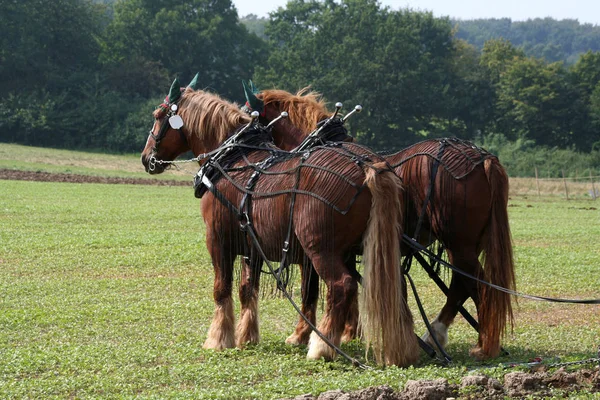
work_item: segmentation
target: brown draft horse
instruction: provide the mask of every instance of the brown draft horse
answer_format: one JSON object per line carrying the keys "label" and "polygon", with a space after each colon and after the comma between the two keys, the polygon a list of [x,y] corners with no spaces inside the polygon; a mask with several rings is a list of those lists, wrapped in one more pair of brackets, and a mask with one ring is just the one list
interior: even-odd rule
{"label": "brown draft horse", "polygon": [[[254,243],[240,230],[240,217],[225,205],[223,198],[231,205],[242,204],[244,195],[251,194],[252,198],[248,216],[261,248],[269,260],[280,260],[284,238],[290,238],[288,257],[293,264],[310,261],[327,288],[326,311],[317,329],[334,344],[339,345],[346,318],[357,295],[357,283],[343,262],[356,247],[363,247],[365,287],[361,292],[361,322],[369,345],[380,363],[406,366],[416,362],[419,352],[412,316],[406,302],[406,285],[401,273],[399,243],[401,232],[401,211],[400,181],[386,163],[357,162],[334,147],[315,149],[302,155],[288,153],[268,144],[255,148],[234,147],[238,154],[223,177],[210,183],[214,189],[203,194],[201,209],[206,228],[206,242],[214,268],[214,290],[215,312],[204,346],[213,350],[259,342],[257,306],[260,268],[243,268],[240,291],[241,312],[238,326],[235,330],[232,294],[233,263],[238,255],[247,255],[247,248]],[[234,104],[227,102],[215,95],[189,87],[181,90],[175,81],[164,104],[153,113],[155,121],[142,154],[142,162],[148,173],[162,173],[166,167],[159,161],[168,161],[189,150],[197,156],[219,149],[228,136],[249,122],[249,117]],[[336,353],[313,331],[309,340],[308,359],[333,358]],[[257,166],[275,152],[288,154],[282,161],[273,163],[260,174],[251,190],[244,190]],[[354,152],[377,161],[381,157],[355,144]],[[292,237],[286,235],[291,220]],[[295,192],[295,206],[290,206]]]}
{"label": "brown draft horse", "polygon": [[[410,236],[414,233],[420,214],[425,213],[418,240],[427,245],[437,239],[445,246],[450,263],[465,272],[510,290],[515,288],[514,262],[507,210],[508,194],[508,177],[497,158],[469,142],[450,139],[434,139],[421,142],[401,151],[384,156],[405,184],[406,207],[405,230]],[[512,326],[513,318],[510,295],[477,283],[470,279],[453,272],[446,303],[431,325],[438,342],[445,347],[448,340],[447,331],[463,303],[471,296],[476,305],[479,323],[478,345],[470,351],[473,356],[482,359],[498,356],[500,349],[500,340],[508,321]],[[275,124],[272,132],[276,145],[285,150],[294,149],[316,128],[316,124],[331,115],[320,95],[304,89],[295,95],[281,90],[249,90],[246,86],[247,106],[260,111],[263,123],[270,121],[283,110],[289,112],[289,118]],[[428,191],[434,174],[436,178],[427,204]],[[428,332],[423,338],[433,346],[433,341]],[[484,269],[478,258],[484,252]],[[306,304],[307,309],[314,308],[315,304]],[[296,336],[302,328],[299,323]]]}

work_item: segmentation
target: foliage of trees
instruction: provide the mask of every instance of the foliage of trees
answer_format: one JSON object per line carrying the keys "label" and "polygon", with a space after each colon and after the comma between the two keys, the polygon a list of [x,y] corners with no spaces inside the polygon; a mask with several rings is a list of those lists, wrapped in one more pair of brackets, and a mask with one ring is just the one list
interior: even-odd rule
{"label": "foliage of trees", "polygon": [[266,44],[240,24],[230,0],[125,0],[117,2],[93,2],[89,0],[25,0],[20,2],[10,1],[2,8],[0,23],[0,140],[47,146],[102,149],[114,151],[140,151],[151,122],[152,107],[158,105],[175,76],[190,80],[198,71],[204,85],[221,94],[232,97],[239,94],[239,80],[251,75]]}
{"label": "foliage of trees", "polygon": [[362,142],[380,148],[407,145],[423,132],[435,132],[440,129],[438,120],[451,114],[445,93],[448,78],[447,74],[453,50],[450,25],[447,20],[434,18],[430,13],[394,12],[381,8],[375,0],[351,0],[340,2],[289,1],[286,9],[273,14],[265,34],[271,38],[271,55],[265,65],[257,67],[256,80],[265,87],[277,86],[289,90],[296,90],[309,84],[332,100],[341,101],[347,105],[363,104],[365,116],[352,121],[352,129],[358,133]]}
{"label": "foliage of trees", "polygon": [[[252,77],[259,87],[297,90],[309,85],[332,101],[342,101],[347,109],[362,103],[365,113],[350,120],[350,129],[359,141],[382,150],[397,149],[427,137],[457,136],[507,148],[540,147],[600,153],[600,51],[600,40],[594,41],[599,29],[572,21],[536,20],[521,24],[507,20],[491,20],[487,25],[432,17],[432,13],[384,8],[375,0],[292,0],[271,15],[266,23],[252,14],[240,21],[230,0],[56,0],[49,3],[41,0],[5,1],[0,16],[0,141],[50,146],[139,152],[151,123],[150,112],[161,100],[175,75],[184,81],[200,71],[200,84],[237,102],[243,98],[240,81]],[[572,63],[554,62],[567,56]]]}
{"label": "foliage of trees", "polygon": [[466,21],[458,20],[453,21],[457,31],[456,37],[465,40],[480,49],[484,46],[485,42],[492,39],[504,39],[509,41],[514,45],[523,49],[528,55],[538,58],[543,58],[550,62],[565,61],[569,64],[575,63],[581,54],[591,51],[596,52],[600,51],[600,26],[589,24],[580,24],[577,20],[567,19],[558,21],[548,17],[531,19],[526,21],[513,21],[509,18],[495,19],[482,19]]}
{"label": "foliage of trees", "polygon": [[452,21],[442,18],[435,18],[429,13],[384,9],[374,0],[344,0],[340,1],[294,0],[287,3],[287,8],[271,14],[265,32],[270,41],[270,56],[266,65],[257,67],[255,79],[262,86],[296,90],[310,83],[314,89],[326,94],[328,99],[351,104],[362,103],[367,113],[352,122],[352,129],[360,141],[379,149],[399,148],[424,137],[451,135],[474,139],[490,134],[503,134],[509,140],[529,140],[538,145],[576,148],[582,151],[590,151],[600,139],[597,122],[599,91],[593,92],[598,80],[596,74],[600,61],[598,53],[588,52],[572,67],[531,57],[507,40],[497,39],[487,40],[480,52],[469,44],[454,37]]}

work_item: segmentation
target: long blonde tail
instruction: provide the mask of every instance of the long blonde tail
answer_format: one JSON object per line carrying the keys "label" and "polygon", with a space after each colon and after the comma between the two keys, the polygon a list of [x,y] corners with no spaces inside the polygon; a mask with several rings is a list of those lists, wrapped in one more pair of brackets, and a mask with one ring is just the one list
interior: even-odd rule
{"label": "long blonde tail", "polygon": [[[486,281],[508,289],[515,290],[515,276],[512,243],[507,210],[509,182],[508,177],[504,169],[496,158],[484,161],[484,168],[490,185],[492,202],[490,222],[487,234],[487,240],[484,247],[484,277]],[[500,350],[500,339],[508,323],[513,324],[513,314],[510,294],[483,285],[482,290],[480,310],[480,344],[484,353],[492,357],[497,356]]]}
{"label": "long blonde tail", "polygon": [[378,163],[367,170],[365,182],[372,195],[372,203],[368,226],[363,239],[363,262],[364,266],[360,318],[364,338],[368,348],[372,348],[378,364],[406,366],[416,363],[419,355],[419,346],[415,335],[413,318],[407,304],[406,285],[401,269],[400,241],[402,233],[402,205],[401,180],[390,170],[385,171],[386,163]]}

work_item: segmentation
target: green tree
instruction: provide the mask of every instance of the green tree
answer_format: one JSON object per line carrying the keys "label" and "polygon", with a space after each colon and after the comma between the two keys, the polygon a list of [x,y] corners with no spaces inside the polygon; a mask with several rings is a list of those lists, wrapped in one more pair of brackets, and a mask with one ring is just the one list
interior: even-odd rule
{"label": "green tree", "polygon": [[473,46],[461,40],[455,40],[455,51],[452,58],[452,70],[448,77],[451,81],[446,101],[449,105],[450,113],[448,127],[448,133],[457,136],[472,139],[485,134],[488,123],[494,117],[495,97],[494,87],[488,79],[487,70],[480,63],[480,55]]}
{"label": "green tree", "polygon": [[517,48],[507,40],[503,39],[494,39],[486,42],[483,46],[482,53],[480,59],[480,65],[485,68],[489,82],[494,85],[498,84],[502,75],[514,61],[525,58],[525,53],[521,50]]}
{"label": "green tree", "polygon": [[578,91],[579,97],[576,112],[574,115],[576,134],[576,143],[579,148],[586,151],[591,149],[593,146],[600,147],[600,52],[587,52],[580,57],[576,64],[572,67],[570,72],[574,85]]}
{"label": "green tree", "polygon": [[0,96],[5,96],[14,91],[20,92],[47,88],[52,94],[71,88],[86,75],[97,68],[96,61],[100,50],[95,39],[102,29],[105,19],[105,7],[85,0],[55,0],[50,2],[42,0],[3,1],[0,20]]}
{"label": "green tree", "polygon": [[[164,90],[169,80],[175,75],[192,78],[199,71],[201,84],[227,96],[232,96],[239,93],[239,83],[241,79],[251,75],[265,49],[263,42],[239,23],[237,13],[230,0],[126,0],[115,4],[115,15],[102,42],[102,60],[112,72],[111,81],[116,90],[120,84],[126,84],[128,91],[146,96]],[[123,76],[130,83],[123,83]],[[164,75],[171,75],[167,80]]]}
{"label": "green tree", "polygon": [[497,86],[497,108],[500,126],[504,127],[503,133],[511,139],[524,138],[534,140],[536,144],[565,147],[573,144],[572,117],[571,119],[572,106],[577,100],[576,92],[568,80],[567,72],[561,63],[545,64],[539,60],[530,58],[516,60],[510,64],[501,76]]}
{"label": "green tree", "polygon": [[256,80],[262,87],[278,87],[294,91],[308,85],[324,94],[332,101],[342,101],[348,110],[356,104],[363,104],[364,113],[350,121],[351,132],[362,142],[378,148],[390,149],[406,145],[429,133],[435,134],[445,128],[438,120],[448,121],[449,107],[446,96],[449,84],[448,73],[451,69],[451,57],[454,47],[450,22],[446,19],[436,19],[431,14],[404,10],[395,12],[381,7],[376,0],[344,0],[339,3],[332,1],[323,2],[295,0],[288,3],[286,8],[272,14],[266,29],[272,49],[267,66],[257,68]]}
{"label": "green tree", "polygon": [[83,113],[82,107],[86,100],[85,86],[97,78],[99,48],[96,38],[100,36],[106,23],[106,7],[86,0],[58,0],[50,2],[35,0],[3,2],[0,24],[0,106],[2,110],[0,124],[0,139],[31,144],[60,146],[70,143],[85,141],[89,132],[94,126],[93,122],[85,119],[91,115]]}
{"label": "green tree", "polygon": [[267,40],[265,33],[265,29],[268,19],[263,17],[264,18],[260,18],[254,14],[250,14],[240,18],[240,22],[245,25],[249,32],[251,32],[255,34],[263,40]]}
{"label": "green tree", "polygon": [[549,62],[562,61],[568,64],[574,64],[581,54],[590,51],[600,51],[600,27],[590,24],[582,24],[573,19],[556,20],[549,18],[538,18],[525,21],[512,21],[506,17],[502,19],[482,19],[462,21],[455,21],[457,28],[457,38],[462,39],[481,49],[486,41],[494,39],[504,39],[510,41],[513,45],[522,49],[529,57],[542,58]]}

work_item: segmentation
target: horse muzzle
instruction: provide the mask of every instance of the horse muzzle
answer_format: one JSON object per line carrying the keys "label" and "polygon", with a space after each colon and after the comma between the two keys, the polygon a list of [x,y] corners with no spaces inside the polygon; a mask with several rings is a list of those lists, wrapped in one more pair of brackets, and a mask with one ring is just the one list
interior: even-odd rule
{"label": "horse muzzle", "polygon": [[153,153],[148,156],[142,156],[141,159],[143,165],[147,173],[151,174],[151,175],[155,174],[159,174],[165,171],[165,167],[162,163],[158,163],[156,158]]}

